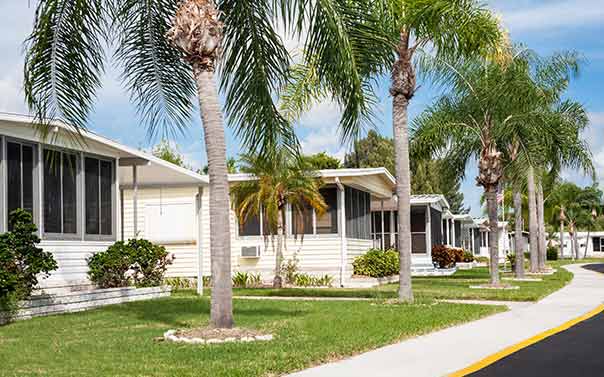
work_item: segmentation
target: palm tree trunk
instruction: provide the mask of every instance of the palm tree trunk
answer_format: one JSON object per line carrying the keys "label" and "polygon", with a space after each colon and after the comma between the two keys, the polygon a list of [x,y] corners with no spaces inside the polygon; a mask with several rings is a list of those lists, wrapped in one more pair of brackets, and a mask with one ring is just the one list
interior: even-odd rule
{"label": "palm tree trunk", "polygon": [[412,56],[409,50],[409,33],[402,31],[398,48],[398,58],[392,69],[392,84],[390,90],[393,100],[393,129],[395,152],[396,192],[398,199],[398,247],[400,263],[398,296],[400,302],[413,302],[413,295],[411,281],[411,265],[412,261],[411,244],[410,197],[411,193],[408,130],[408,110],[409,102],[413,95],[415,88],[415,76],[411,60]]}
{"label": "palm tree trunk", "polygon": [[490,268],[491,285],[499,285],[500,283],[498,266],[499,268],[499,250],[498,227],[498,217],[497,210],[498,206],[497,201],[497,186],[490,186],[485,194],[487,202],[487,209],[489,221],[489,246]]}
{"label": "palm tree trunk", "polygon": [[229,186],[227,174],[226,153],[226,147],[223,120],[213,70],[194,64],[194,77],[196,81],[207,154],[209,179],[209,193],[211,198],[209,206],[210,216],[210,247],[212,280],[211,307],[211,325],[217,328],[233,328],[232,288],[231,265],[231,243],[229,212],[230,208],[229,199]]}
{"label": "palm tree trunk", "polygon": [[583,257],[583,259],[587,258],[588,249],[589,245],[590,235],[591,231],[591,227],[588,228],[587,236],[585,244],[584,252]]}
{"label": "palm tree trunk", "polygon": [[534,170],[530,166],[527,176],[527,182],[529,217],[530,250],[530,272],[535,273],[539,272],[539,266],[538,255],[539,249],[538,242],[539,244],[538,235],[538,221],[536,203],[536,196]]}
{"label": "palm tree trunk", "polygon": [[560,221],[560,256],[562,260],[564,257],[564,222],[562,221]]}
{"label": "palm tree trunk", "polygon": [[273,281],[273,288],[279,289],[283,287],[282,280],[281,271],[281,267],[283,263],[283,241],[285,237],[285,231],[283,217],[284,208],[279,213],[277,225],[277,231],[278,235],[277,240],[277,249],[275,255],[275,275]]}
{"label": "palm tree trunk", "polygon": [[547,250],[545,229],[544,210],[544,200],[543,187],[540,178],[536,184],[536,198],[537,204],[538,226],[538,238],[539,250],[538,257],[539,269],[544,272],[546,268],[546,260]]}
{"label": "palm tree trunk", "polygon": [[521,279],[525,277],[524,264],[524,247],[525,249],[523,234],[524,229],[522,211],[522,198],[520,189],[516,184],[513,189],[514,212],[515,216],[515,234],[514,238],[515,244],[515,274],[516,278]]}

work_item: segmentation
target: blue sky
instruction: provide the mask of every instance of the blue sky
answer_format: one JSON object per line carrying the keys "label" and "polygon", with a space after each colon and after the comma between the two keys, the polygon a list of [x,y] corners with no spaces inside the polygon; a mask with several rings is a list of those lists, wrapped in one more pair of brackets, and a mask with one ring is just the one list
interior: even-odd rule
{"label": "blue sky", "polygon": [[[604,85],[604,0],[490,0],[485,3],[500,14],[514,41],[523,43],[543,54],[549,54],[557,50],[574,49],[582,53],[587,60],[580,78],[572,83],[569,95],[583,102],[590,113],[591,125],[585,136],[592,148],[598,172],[602,172],[604,168],[604,97],[601,93]],[[28,113],[23,101],[22,84],[23,41],[30,30],[34,14],[33,1],[15,0],[0,0],[0,100],[0,111],[7,112]],[[137,119],[135,111],[121,87],[116,73],[110,71],[106,77],[103,90],[99,94],[96,109],[91,119],[91,129],[115,140],[136,147],[147,149],[152,145],[146,135],[145,126]],[[312,153],[324,151],[342,157],[347,148],[339,142],[337,131],[339,112],[336,106],[327,101],[316,105],[299,123],[297,131],[305,152]],[[184,135],[175,141],[180,151],[192,166],[202,167],[206,161],[200,124],[196,121]],[[388,83],[385,78],[379,87],[380,99],[376,124],[382,134],[391,136],[391,100],[387,93]],[[469,166],[462,186],[466,199],[466,205],[472,206],[472,213],[478,216],[481,212],[479,201],[481,190],[474,185],[475,166]],[[440,94],[424,86],[413,100],[410,112],[411,119],[419,113]],[[235,156],[239,151],[239,143],[230,130],[227,132],[228,154]],[[589,182],[577,172],[565,172],[565,177],[580,184]],[[292,41],[288,41],[288,47],[296,44]]]}

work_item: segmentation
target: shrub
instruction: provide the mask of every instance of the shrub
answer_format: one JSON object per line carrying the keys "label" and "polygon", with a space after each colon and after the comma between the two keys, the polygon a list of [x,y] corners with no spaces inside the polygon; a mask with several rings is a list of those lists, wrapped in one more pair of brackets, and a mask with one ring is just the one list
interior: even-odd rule
{"label": "shrub", "polygon": [[463,254],[462,262],[466,263],[470,263],[474,261],[475,259],[474,255],[470,252],[469,251],[465,251]]}
{"label": "shrub", "polygon": [[131,258],[130,249],[127,244],[122,241],[118,241],[109,247],[106,251],[95,254],[87,260],[89,270],[88,274],[91,281],[96,284],[99,288],[112,288],[123,287],[131,285],[131,278],[127,275],[131,265]]}
{"label": "shrub", "polygon": [[399,253],[395,250],[389,250],[385,251],[378,249],[371,249],[366,253],[356,258],[353,262],[354,275],[367,276],[377,278],[390,276],[398,274],[400,269],[399,258]]}
{"label": "shrub", "polygon": [[[450,268],[455,266],[457,260],[460,259],[458,249],[449,247],[445,245],[437,245],[432,248],[432,259],[435,264],[440,268]],[[463,249],[462,251],[462,258],[463,256]]]}
{"label": "shrub", "polygon": [[195,289],[197,286],[197,278],[188,278],[175,277],[171,278],[165,278],[162,284],[172,287],[173,290],[188,289]]}
{"label": "shrub", "polygon": [[128,246],[131,258],[131,268],[133,272],[133,276],[134,282],[137,287],[151,287],[161,285],[163,278],[168,267],[172,263],[174,258],[169,255],[164,246],[154,244],[148,240],[140,239],[133,239],[128,242]]}
{"label": "shrub", "polygon": [[558,260],[558,250],[556,247],[550,246],[549,248],[548,246],[546,253],[546,257],[548,261],[553,261]]}
{"label": "shrub", "polygon": [[506,257],[508,261],[509,261],[511,265],[511,269],[514,270],[515,270],[516,260],[516,255],[514,254],[508,253],[510,254],[506,254]]}
{"label": "shrub", "polygon": [[132,239],[127,242],[119,241],[110,246],[106,251],[95,254],[87,260],[89,268],[89,276],[91,281],[101,288],[112,288],[128,286],[132,284],[132,279],[137,287],[144,287],[157,286],[162,284],[166,270],[173,260],[163,246],[153,244],[149,241],[141,239]]}
{"label": "shrub", "polygon": [[249,277],[248,273],[244,272],[237,272],[232,278],[233,286],[239,288],[245,288],[247,285]]}
{"label": "shrub", "polygon": [[254,288],[261,287],[262,285],[262,278],[260,274],[249,274],[247,284],[248,287],[252,287]]}
{"label": "shrub", "polygon": [[325,275],[321,277],[317,277],[304,273],[300,273],[296,275],[295,285],[301,287],[331,287],[333,283],[333,277],[329,275]]}
{"label": "shrub", "polygon": [[455,257],[455,262],[458,263],[463,262],[464,256],[464,250],[461,248],[452,248],[452,251]]}
{"label": "shrub", "polygon": [[212,285],[212,277],[210,276],[203,276],[202,280],[204,288],[205,287],[211,287]]}
{"label": "shrub", "polygon": [[287,284],[294,284],[296,279],[296,275],[298,274],[298,261],[297,254],[293,254],[292,258],[284,262],[281,267],[282,274],[284,275],[286,285]]}
{"label": "shrub", "polygon": [[19,209],[10,213],[9,220],[12,230],[0,235],[0,311],[7,312],[10,317],[17,308],[18,302],[30,296],[40,277],[44,278],[48,277],[51,271],[56,270],[58,266],[51,253],[45,252],[36,246],[41,241],[36,234],[37,229],[32,220],[32,216],[26,211]]}
{"label": "shrub", "polygon": [[487,263],[489,262],[489,258],[484,256],[478,256],[474,258],[477,263]]}

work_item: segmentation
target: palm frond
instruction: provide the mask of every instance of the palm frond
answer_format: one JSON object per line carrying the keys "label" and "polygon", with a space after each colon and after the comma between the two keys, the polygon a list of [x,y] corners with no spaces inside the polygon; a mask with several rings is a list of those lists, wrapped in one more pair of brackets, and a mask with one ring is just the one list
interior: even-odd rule
{"label": "palm frond", "polygon": [[166,35],[178,4],[170,0],[113,0],[112,15],[112,30],[117,40],[114,58],[122,70],[121,79],[137,109],[138,114],[146,125],[149,137],[155,137],[158,133],[162,137],[173,137],[181,133],[190,126],[194,108],[193,103],[197,93],[190,66],[184,60],[181,53],[168,42]]}

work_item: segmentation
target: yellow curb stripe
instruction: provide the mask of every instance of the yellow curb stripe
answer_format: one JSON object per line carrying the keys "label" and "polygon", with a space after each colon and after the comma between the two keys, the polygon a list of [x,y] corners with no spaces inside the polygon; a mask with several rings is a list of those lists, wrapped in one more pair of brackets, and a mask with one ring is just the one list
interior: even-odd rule
{"label": "yellow curb stripe", "polygon": [[599,306],[595,309],[579,317],[569,321],[555,328],[543,332],[537,335],[527,339],[519,343],[506,348],[479,361],[463,369],[448,375],[448,377],[463,377],[480,370],[526,347],[530,346],[546,338],[566,330],[575,325],[591,318],[603,312],[604,312],[604,304]]}

